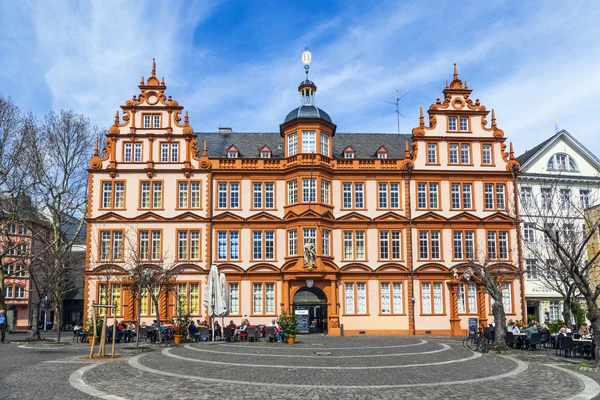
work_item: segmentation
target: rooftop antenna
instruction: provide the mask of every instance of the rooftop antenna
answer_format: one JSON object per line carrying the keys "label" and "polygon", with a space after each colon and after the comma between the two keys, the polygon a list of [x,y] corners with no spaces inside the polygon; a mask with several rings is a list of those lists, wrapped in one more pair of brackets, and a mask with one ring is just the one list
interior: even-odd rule
{"label": "rooftop antenna", "polygon": [[401,95],[402,92],[396,89],[395,90],[397,94],[396,101],[394,102],[385,102],[389,104],[395,105],[395,111],[397,115],[397,128],[398,132],[396,133],[400,134],[400,116],[402,116],[402,118],[405,118],[403,114],[401,113],[399,105],[401,99],[403,98],[410,93],[409,91]]}
{"label": "rooftop antenna", "polygon": [[559,124],[559,119],[557,118],[554,119],[555,125],[555,133],[558,133],[559,131],[559,127],[558,122]]}

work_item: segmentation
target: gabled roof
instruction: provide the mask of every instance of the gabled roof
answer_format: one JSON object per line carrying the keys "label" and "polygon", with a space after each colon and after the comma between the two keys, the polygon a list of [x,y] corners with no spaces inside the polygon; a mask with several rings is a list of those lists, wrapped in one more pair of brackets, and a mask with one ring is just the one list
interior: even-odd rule
{"label": "gabled roof", "polygon": [[[202,132],[196,134],[196,141],[201,155],[203,139],[207,141],[207,150],[209,158],[225,158],[227,149],[233,145],[239,150],[238,158],[258,158],[260,149],[267,145],[272,151],[272,158],[284,158],[284,140],[279,133],[266,133]],[[395,159],[405,159],[405,144],[408,139],[409,147],[412,141],[410,134],[357,133],[337,133],[331,140],[332,158],[343,158],[343,151],[350,145],[355,151],[355,158],[362,159],[375,159],[377,152],[383,145],[388,152],[388,158]]]}
{"label": "gabled roof", "polygon": [[563,129],[548,139],[539,144],[530,150],[527,151],[520,156],[516,158],[522,169],[532,160],[545,151],[545,149],[562,137],[566,138],[570,142],[580,149],[584,156],[585,156],[600,169],[600,160],[573,136],[567,131]]}

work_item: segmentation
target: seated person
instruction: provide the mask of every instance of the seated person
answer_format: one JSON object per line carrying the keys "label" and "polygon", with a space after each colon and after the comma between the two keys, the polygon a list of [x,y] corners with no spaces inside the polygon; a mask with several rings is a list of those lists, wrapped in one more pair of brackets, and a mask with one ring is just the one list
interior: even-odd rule
{"label": "seated person", "polygon": [[588,336],[590,333],[587,323],[584,323],[580,328],[579,333],[583,336]]}
{"label": "seated person", "polygon": [[543,324],[541,328],[537,331],[541,334],[541,339],[542,343],[547,342],[549,337],[550,337],[550,333],[546,324]]}
{"label": "seated person", "polygon": [[215,320],[214,325],[214,336],[217,337],[221,338],[221,327],[217,320],[216,322]]}
{"label": "seated person", "polygon": [[521,333],[520,329],[517,327],[515,322],[511,322],[513,323],[511,325],[507,327],[507,332],[510,332],[514,334],[518,334]]}
{"label": "seated person", "polygon": [[248,335],[247,330],[249,325],[248,324],[248,320],[243,320],[241,324],[238,328],[238,332],[241,339],[243,340],[247,340]]}
{"label": "seated person", "polygon": [[568,334],[567,329],[564,325],[560,330],[558,334],[558,337],[568,337]]}
{"label": "seated person", "polygon": [[[527,337],[525,339],[525,343],[528,347],[530,345],[531,335],[534,333],[538,333],[537,323],[533,323],[527,328],[522,331],[527,333]],[[531,347],[534,349],[535,351],[535,347]]]}

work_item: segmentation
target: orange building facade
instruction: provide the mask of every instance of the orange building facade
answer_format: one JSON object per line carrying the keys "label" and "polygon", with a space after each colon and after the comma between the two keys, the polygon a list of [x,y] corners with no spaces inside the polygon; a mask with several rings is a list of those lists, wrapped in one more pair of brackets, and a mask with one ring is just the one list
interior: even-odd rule
{"label": "orange building facade", "polygon": [[[464,334],[471,317],[483,324],[492,319],[490,297],[475,283],[463,283],[453,280],[453,268],[463,268],[469,260],[484,260],[518,270],[517,233],[509,214],[514,193],[512,167],[518,165],[506,148],[504,134],[479,100],[470,100],[471,91],[456,74],[443,91],[443,98],[429,107],[427,124],[423,115],[411,134],[339,134],[329,114],[315,106],[316,85],[307,78],[298,86],[302,105],[289,113],[277,133],[235,133],[226,128],[214,133],[195,133],[179,103],[166,94],[165,79],[157,80],[154,64],[150,78],[139,83],[140,93],[125,103],[109,131],[104,150],[96,151],[90,163],[85,309],[88,313],[93,302],[116,304],[117,319],[135,319],[138,306],[123,284],[134,259],[153,268],[177,268],[174,289],[160,298],[161,319],[168,320],[180,310],[199,320],[207,317],[202,302],[210,264],[216,264],[226,275],[229,287],[230,319],[248,318],[252,324],[268,323],[284,310],[295,312],[301,320],[301,333],[356,334]],[[521,283],[517,280],[503,283],[504,302],[508,318],[521,319]],[[142,319],[148,323],[154,320],[150,295],[142,299]]]}

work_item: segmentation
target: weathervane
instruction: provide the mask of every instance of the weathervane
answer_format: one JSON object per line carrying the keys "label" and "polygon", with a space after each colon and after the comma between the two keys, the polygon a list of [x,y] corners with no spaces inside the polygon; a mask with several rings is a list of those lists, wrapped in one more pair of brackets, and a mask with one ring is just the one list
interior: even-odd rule
{"label": "weathervane", "polygon": [[308,48],[305,48],[304,52],[302,54],[301,59],[302,57],[302,62],[305,64],[304,69],[305,67],[306,79],[308,79],[308,76],[310,65],[309,65],[312,59],[312,55]]}

